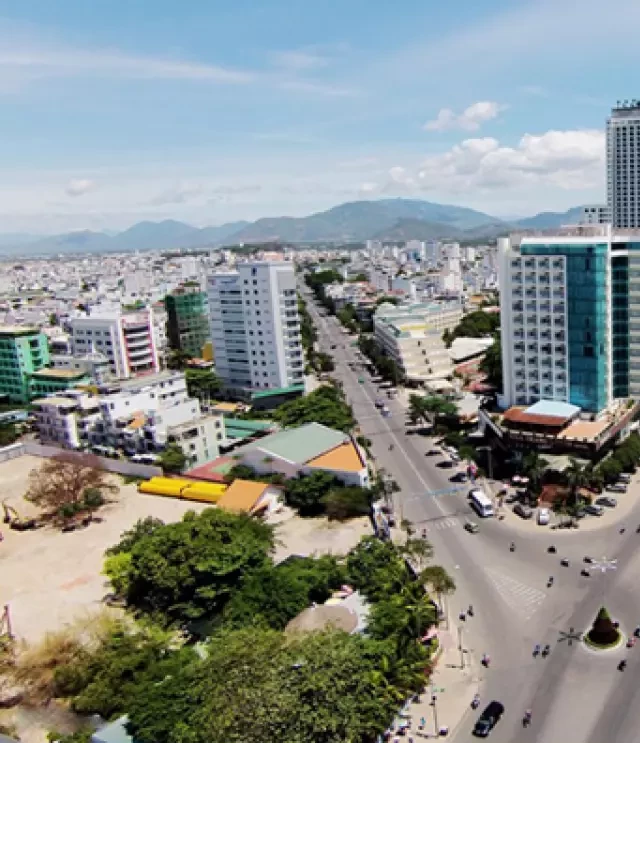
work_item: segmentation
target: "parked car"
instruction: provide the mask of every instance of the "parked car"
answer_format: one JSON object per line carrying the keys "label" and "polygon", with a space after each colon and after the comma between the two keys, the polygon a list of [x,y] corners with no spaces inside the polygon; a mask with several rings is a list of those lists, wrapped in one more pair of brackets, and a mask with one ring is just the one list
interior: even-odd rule
{"label": "parked car", "polygon": [[450,479],[451,482],[462,483],[467,482],[468,477],[465,472],[460,471],[453,475]]}
{"label": "parked car", "polygon": [[541,525],[545,525],[549,524],[550,520],[550,513],[549,509],[545,508],[541,508],[538,512],[537,524]]}
{"label": "parked car", "polygon": [[603,496],[595,501],[595,505],[611,508],[615,508],[617,505],[617,500],[609,496]]}
{"label": "parked car", "polygon": [[533,515],[533,510],[529,507],[524,506],[520,504],[515,504],[513,507],[513,512],[517,515],[524,519],[530,519]]}
{"label": "parked car", "polygon": [[585,511],[588,515],[597,516],[602,516],[605,511],[604,507],[596,505],[589,505],[585,507]]}
{"label": "parked car", "polygon": [[510,494],[505,497],[505,503],[509,504],[513,504],[517,502],[519,497],[515,494]]}
{"label": "parked car", "polygon": [[606,491],[617,493],[626,493],[628,489],[627,485],[620,482],[619,482],[606,486]]}
{"label": "parked car", "polygon": [[456,465],[455,461],[454,461],[450,459],[447,459],[437,463],[438,467],[443,468],[450,469],[455,467]]}
{"label": "parked car", "polygon": [[632,475],[628,473],[623,473],[618,476],[618,482],[622,483],[629,484],[632,482]]}
{"label": "parked car", "polygon": [[464,524],[464,529],[469,532],[473,534],[477,533],[479,530],[479,525],[475,522],[468,522]]}
{"label": "parked car", "polygon": [[499,702],[494,700],[487,706],[478,719],[473,730],[473,734],[478,737],[487,737],[498,722],[504,712],[504,706]]}

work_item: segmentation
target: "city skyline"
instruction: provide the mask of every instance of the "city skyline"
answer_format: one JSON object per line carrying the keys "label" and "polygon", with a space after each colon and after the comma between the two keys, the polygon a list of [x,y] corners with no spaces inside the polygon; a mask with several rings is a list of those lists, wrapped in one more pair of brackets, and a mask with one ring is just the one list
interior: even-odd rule
{"label": "city skyline", "polygon": [[[602,18],[593,0],[585,0],[579,18],[565,0],[513,4],[492,0],[479,9],[466,0],[450,9],[406,0],[401,9],[374,8],[361,2],[293,10],[274,0],[257,10],[252,6],[214,9],[197,0],[176,19],[173,4],[160,0],[151,19],[141,3],[113,2],[108,18],[74,0],[66,0],[54,9],[40,0],[31,0],[3,19],[0,89],[6,125],[0,144],[0,231],[52,233],[80,228],[120,230],[140,220],[174,218],[201,226],[273,215],[305,215],[349,200],[402,196],[473,207],[504,218],[605,201],[605,121],[616,100],[635,96],[628,89],[634,51],[612,35],[622,15],[630,27],[640,22],[640,8],[628,0],[616,2],[616,15]],[[596,49],[601,62],[594,68],[591,48]]]}

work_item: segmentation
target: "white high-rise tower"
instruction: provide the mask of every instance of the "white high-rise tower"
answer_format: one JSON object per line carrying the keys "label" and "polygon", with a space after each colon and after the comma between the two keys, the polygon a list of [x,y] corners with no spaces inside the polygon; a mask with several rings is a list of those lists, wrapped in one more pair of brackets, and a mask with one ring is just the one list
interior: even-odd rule
{"label": "white high-rise tower", "polygon": [[607,201],[612,223],[615,228],[640,228],[640,100],[618,102],[607,122]]}

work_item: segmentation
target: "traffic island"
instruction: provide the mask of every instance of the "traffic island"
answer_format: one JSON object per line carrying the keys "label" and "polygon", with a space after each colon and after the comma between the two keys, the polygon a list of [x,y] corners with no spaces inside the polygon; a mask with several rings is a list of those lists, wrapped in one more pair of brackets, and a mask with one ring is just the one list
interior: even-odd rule
{"label": "traffic island", "polygon": [[595,619],[591,628],[584,637],[584,641],[587,646],[595,650],[610,650],[619,646],[623,640],[623,635],[614,623],[605,607],[601,607]]}

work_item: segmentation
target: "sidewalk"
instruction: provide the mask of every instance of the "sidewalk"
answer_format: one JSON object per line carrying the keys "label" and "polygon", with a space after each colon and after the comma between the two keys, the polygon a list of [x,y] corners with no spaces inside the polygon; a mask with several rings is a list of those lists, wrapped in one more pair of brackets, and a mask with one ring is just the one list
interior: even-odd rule
{"label": "sidewalk", "polygon": [[[461,657],[455,632],[441,630],[439,634],[442,651],[435,671],[430,682],[420,697],[420,701],[410,703],[407,709],[410,725],[406,733],[400,737],[394,734],[389,742],[409,743],[411,738],[414,744],[445,743],[452,738],[468,709],[476,692],[481,693],[482,676],[468,653],[464,652],[465,668],[461,669]],[[449,730],[447,736],[438,736],[437,732],[445,727]],[[421,728],[420,720],[425,719],[425,727]],[[435,698],[435,708],[432,702]]]}

